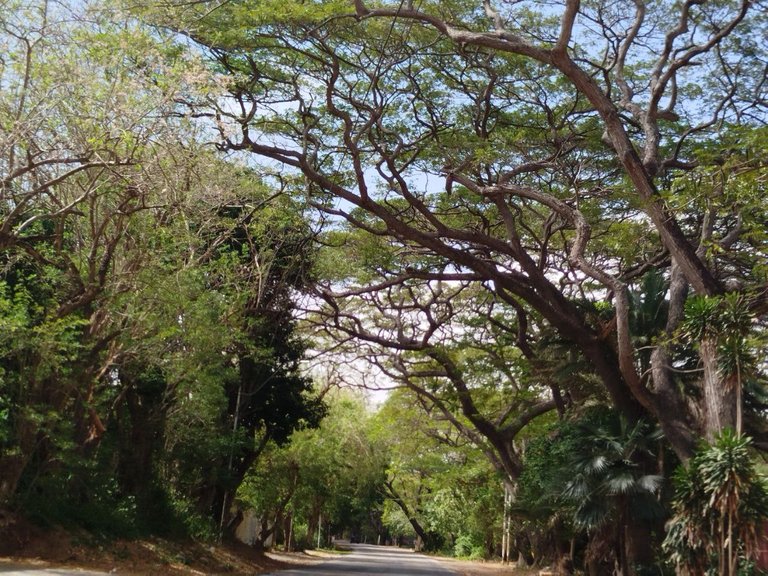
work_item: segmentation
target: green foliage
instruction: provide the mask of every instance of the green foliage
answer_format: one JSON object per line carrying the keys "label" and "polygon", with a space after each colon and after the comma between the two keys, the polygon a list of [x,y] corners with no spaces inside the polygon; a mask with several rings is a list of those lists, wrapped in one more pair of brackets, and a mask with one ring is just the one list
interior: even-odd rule
{"label": "green foliage", "polygon": [[[292,515],[299,539],[310,541],[321,516],[338,528],[383,533],[422,528],[429,546],[444,545],[462,555],[476,556],[498,533],[501,480],[487,462],[515,458],[518,444],[527,443],[516,512],[535,521],[570,518],[576,528],[593,531],[657,510],[656,434],[650,425],[583,411],[584,403],[606,400],[600,383],[621,389],[615,371],[611,286],[589,277],[573,256],[576,214],[593,229],[583,255],[594,267],[633,284],[639,270],[660,267],[632,286],[629,325],[640,377],[644,379],[671,314],[666,261],[678,258],[641,211],[656,200],[640,196],[616,154],[594,104],[544,58],[527,58],[555,42],[560,19],[527,2],[498,3],[511,34],[496,37],[497,44],[517,45],[518,33],[532,44],[518,54],[451,41],[419,20],[355,18],[347,0],[199,2],[141,9],[142,17],[173,25],[169,36],[120,13],[112,2],[11,2],[3,4],[0,70],[0,197],[0,494],[55,522],[65,517],[102,533],[129,534],[158,528],[181,513],[188,532],[209,537],[234,494],[264,515]],[[586,1],[569,50],[573,67],[596,60],[597,48],[642,46],[617,65],[602,66],[607,102],[619,95],[628,117],[665,118],[643,137],[638,120],[625,123],[630,143],[647,145],[646,176],[680,224],[680,242],[701,237],[701,265],[723,280],[749,283],[760,290],[689,298],[677,342],[686,361],[699,340],[716,340],[724,351],[720,368],[729,375],[744,370],[747,405],[759,419],[765,406],[759,357],[763,327],[753,320],[766,278],[765,185],[766,129],[753,104],[743,108],[735,89],[761,90],[760,17],[717,43],[717,59],[702,49],[696,65],[732,68],[734,93],[711,108],[730,116],[700,125],[700,114],[725,75],[668,71],[676,94],[649,95],[651,62],[672,3],[650,6],[634,37],[620,32],[629,21],[615,6]],[[332,284],[387,284],[370,315],[362,299],[348,306],[352,322],[394,338],[398,353],[381,367],[413,369],[402,379],[422,396],[395,395],[371,422],[357,400],[337,399],[319,430],[327,409],[299,368],[308,346],[295,319],[296,297],[320,275]],[[695,461],[706,482],[689,478],[691,498],[711,493],[703,514],[736,514],[750,473],[733,441],[724,437],[720,453]],[[492,24],[476,2],[424,2],[415,6],[468,36]],[[547,415],[517,434],[514,420],[539,401],[563,391],[564,402],[583,422],[554,425]],[[269,169],[225,163],[199,145],[218,129],[223,149],[267,149]],[[704,39],[730,10],[726,3],[688,5],[691,28]],[[298,197],[335,218],[318,260],[306,207]],[[176,43],[180,31],[206,46],[216,73],[204,71],[197,54]],[[280,159],[317,176],[308,183],[273,166]],[[683,56],[682,42],[701,40],[682,32],[667,36],[674,54]],[[612,381],[601,382],[583,352],[600,348],[594,355]],[[679,97],[681,112],[643,109]],[[687,427],[700,415],[693,411],[672,423]],[[195,129],[190,115],[216,120]],[[507,482],[519,471],[515,461],[504,470]],[[427,326],[432,341],[414,344]],[[478,421],[499,433],[490,441]],[[755,510],[765,497],[755,488]]]}
{"label": "green foliage", "polygon": [[754,316],[750,299],[743,293],[729,293],[722,296],[707,297],[699,295],[693,296],[686,301],[685,317],[680,327],[680,337],[698,348],[704,340],[714,341],[717,345],[720,353],[718,358],[720,371],[726,375],[760,375],[759,363],[757,359],[759,349],[765,345],[765,337],[753,322]]}
{"label": "green foliage", "polygon": [[580,441],[572,425],[552,425],[539,436],[530,440],[525,449],[523,471],[518,481],[515,503],[513,513],[522,519],[544,521],[561,509],[569,510],[567,501],[562,498],[563,487],[570,476],[570,462],[573,454],[577,451]]}
{"label": "green foliage", "polygon": [[657,271],[650,271],[643,276],[637,290],[630,292],[631,309],[630,323],[636,346],[640,349],[653,343],[655,338],[663,331],[667,319],[669,305],[667,299],[668,283],[664,276]]}
{"label": "green foliage", "polygon": [[22,484],[16,502],[29,517],[41,524],[86,530],[93,536],[100,539],[133,538],[155,535],[171,537],[192,537],[204,540],[216,537],[216,525],[195,508],[195,503],[187,497],[169,494],[168,487],[160,483],[159,479],[150,479],[150,489],[136,495],[126,491],[122,478],[103,460],[117,453],[106,440],[100,458],[83,458],[69,453],[53,467],[49,467],[32,482]]}
{"label": "green foliage", "polygon": [[465,542],[469,539],[484,552],[486,543],[493,541],[501,523],[500,504],[503,500],[502,482],[498,474],[484,458],[478,449],[459,435],[445,422],[433,419],[423,412],[415,395],[405,390],[394,391],[374,418],[372,434],[386,449],[387,459],[385,500],[383,520],[392,535],[416,535],[421,530],[425,548],[453,553],[457,539],[463,535]]}
{"label": "green foliage", "polygon": [[180,102],[217,95],[221,89],[196,56],[124,13],[113,1],[4,3],[0,29],[3,57],[0,66],[0,161],[2,206],[0,216],[0,503],[12,501],[53,522],[64,516],[104,533],[111,522],[116,534],[169,530],[208,534],[227,492],[233,492],[266,437],[284,442],[294,429],[315,425],[324,413],[322,402],[311,396],[311,382],[297,371],[307,345],[296,333],[293,297],[311,281],[312,233],[300,205],[269,190],[254,170],[223,161],[198,141],[199,132],[185,116]]}
{"label": "green foliage", "polygon": [[663,480],[659,475],[644,472],[641,460],[656,453],[662,435],[643,420],[631,426],[619,415],[602,407],[592,407],[577,420],[560,422],[550,431],[534,439],[526,446],[524,470],[519,480],[514,511],[528,519],[544,519],[565,510],[577,525],[586,528],[596,528],[615,517],[619,500],[628,497],[633,510],[633,516],[650,518],[661,513],[656,497]]}
{"label": "green foliage", "polygon": [[599,527],[610,519],[628,514],[637,521],[654,519],[664,515],[656,497],[661,487],[663,478],[656,474],[646,472],[643,468],[643,460],[657,451],[661,435],[643,420],[631,425],[622,417],[610,413],[599,421],[579,424],[575,430],[575,449],[567,466],[571,476],[563,489],[563,497],[575,506],[574,519],[577,525],[590,530]]}
{"label": "green foliage", "polygon": [[84,529],[100,538],[134,538],[144,533],[139,527],[141,520],[137,512],[135,499],[122,493],[115,479],[106,478],[100,474],[91,477],[86,484],[77,486],[77,492],[62,493],[61,488],[62,477],[53,475],[40,482],[34,487],[35,497],[24,502],[24,509],[31,518],[42,524]]}
{"label": "green foliage", "polygon": [[[663,492],[665,480],[658,472],[659,461],[664,453],[661,433],[644,420],[630,425],[621,415],[604,406],[594,405],[551,426],[550,430],[528,442],[524,456],[524,465],[511,511],[532,537],[545,540],[556,538],[565,542],[569,539],[585,542],[583,550],[577,550],[573,563],[592,558],[604,562],[618,561],[629,554],[628,543],[624,536],[625,531],[646,532],[649,547],[657,544],[656,528],[667,515]],[[641,562],[649,562],[651,558],[642,558]]]}
{"label": "green foliage", "polygon": [[[175,493],[165,496],[169,499],[170,515],[164,518],[164,525],[160,531],[156,526],[150,533],[161,533],[165,532],[173,535],[175,533],[193,538],[200,541],[212,541],[220,535],[219,527],[208,513],[202,513],[195,502],[188,496]],[[174,530],[174,526],[168,524],[174,521],[179,530]]]}
{"label": "green foliage", "polygon": [[723,575],[736,575],[741,565],[756,552],[761,527],[768,514],[768,483],[757,473],[750,450],[751,440],[726,429],[711,446],[703,446],[686,467],[680,467],[674,476],[675,494],[673,502],[673,517],[668,524],[664,550],[675,565],[693,573],[715,573]]}
{"label": "green foliage", "polygon": [[[380,449],[365,436],[370,413],[362,400],[351,393],[340,392],[330,395],[328,414],[316,429],[296,430],[285,444],[270,443],[255,465],[251,467],[237,493],[238,500],[243,507],[252,509],[263,518],[278,518],[278,525],[270,523],[270,529],[279,532],[281,519],[289,518],[294,528],[294,543],[311,547],[317,546],[316,528],[320,519],[335,532],[367,536],[371,542],[377,538],[376,514],[380,513],[384,463]],[[281,534],[287,540],[288,534]]]}
{"label": "green foliage", "polygon": [[734,338],[739,338],[748,333],[752,325],[752,318],[747,300],[740,293],[730,293],[723,296],[714,296],[710,297],[697,295],[690,298],[686,301],[686,317],[681,329],[683,334],[692,341],[713,337],[729,342]]}
{"label": "green foliage", "polygon": [[483,548],[482,543],[478,543],[471,535],[461,534],[456,538],[453,551],[453,555],[458,558],[465,558],[471,560],[479,560],[485,558],[485,552]]}

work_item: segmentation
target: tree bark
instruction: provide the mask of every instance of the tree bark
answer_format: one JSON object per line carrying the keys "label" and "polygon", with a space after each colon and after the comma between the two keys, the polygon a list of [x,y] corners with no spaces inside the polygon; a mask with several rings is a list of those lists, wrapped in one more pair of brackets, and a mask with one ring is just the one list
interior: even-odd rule
{"label": "tree bark", "polygon": [[699,353],[703,367],[702,389],[703,395],[704,431],[707,441],[711,443],[721,431],[727,428],[736,430],[737,402],[738,390],[732,378],[723,378],[718,367],[719,357],[719,348],[715,337],[704,337],[699,345]]}
{"label": "tree bark", "polygon": [[623,537],[628,569],[628,573],[633,576],[637,573],[634,567],[641,566],[648,566],[654,564],[654,556],[652,546],[652,535],[650,527],[634,522],[630,520],[625,524]]}

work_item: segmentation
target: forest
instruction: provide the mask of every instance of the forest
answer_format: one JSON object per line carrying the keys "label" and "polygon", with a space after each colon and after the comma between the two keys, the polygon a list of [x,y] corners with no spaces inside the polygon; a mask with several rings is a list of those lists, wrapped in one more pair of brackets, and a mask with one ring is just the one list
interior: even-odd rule
{"label": "forest", "polygon": [[759,0],[0,0],[0,520],[11,513],[45,525],[78,527],[108,538],[138,538],[149,534],[209,541],[234,538],[246,516],[259,525],[250,542],[257,549],[326,547],[336,537],[536,567],[553,566],[561,574],[731,576],[763,573],[768,525],[768,61],[768,2]]}

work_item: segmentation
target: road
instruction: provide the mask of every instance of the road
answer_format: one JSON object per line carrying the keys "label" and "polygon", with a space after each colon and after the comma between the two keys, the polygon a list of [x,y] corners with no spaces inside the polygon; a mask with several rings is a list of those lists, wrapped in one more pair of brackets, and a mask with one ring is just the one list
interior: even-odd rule
{"label": "road", "polygon": [[275,572],[268,576],[334,576],[338,575],[353,576],[376,576],[382,574],[396,574],[400,576],[455,576],[456,573],[443,566],[435,559],[398,548],[359,544],[344,545],[350,548],[352,552],[324,562],[284,571]]}

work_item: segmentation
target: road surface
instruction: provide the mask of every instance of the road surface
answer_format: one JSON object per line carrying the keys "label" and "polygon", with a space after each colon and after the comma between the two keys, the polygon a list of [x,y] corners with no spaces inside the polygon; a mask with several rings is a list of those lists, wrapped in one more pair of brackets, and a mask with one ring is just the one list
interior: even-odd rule
{"label": "road surface", "polygon": [[274,572],[266,576],[334,576],[338,575],[353,576],[377,576],[381,574],[391,574],[401,576],[455,576],[456,573],[440,564],[437,560],[400,548],[358,544],[344,545],[350,549],[351,553],[342,555],[324,562],[293,569]]}

